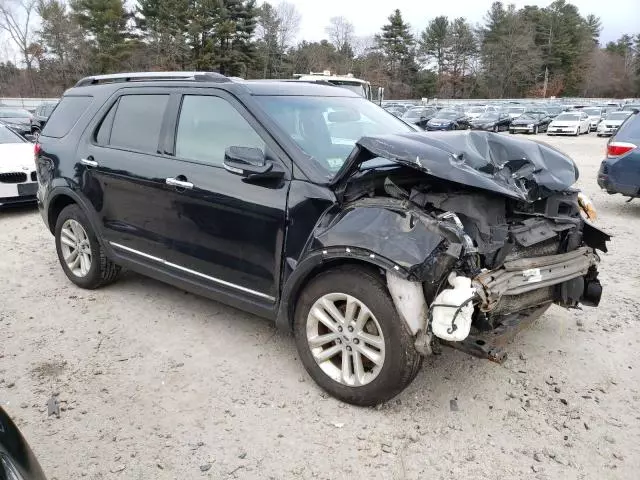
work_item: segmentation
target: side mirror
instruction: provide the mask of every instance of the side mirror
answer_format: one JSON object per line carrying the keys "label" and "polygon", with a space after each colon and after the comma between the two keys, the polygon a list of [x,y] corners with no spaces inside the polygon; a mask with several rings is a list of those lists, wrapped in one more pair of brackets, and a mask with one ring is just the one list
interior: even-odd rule
{"label": "side mirror", "polygon": [[273,179],[282,178],[284,175],[284,171],[272,162],[266,159],[264,152],[259,148],[236,146],[231,146],[225,149],[225,155],[223,165],[225,169],[231,173],[242,176],[247,180]]}

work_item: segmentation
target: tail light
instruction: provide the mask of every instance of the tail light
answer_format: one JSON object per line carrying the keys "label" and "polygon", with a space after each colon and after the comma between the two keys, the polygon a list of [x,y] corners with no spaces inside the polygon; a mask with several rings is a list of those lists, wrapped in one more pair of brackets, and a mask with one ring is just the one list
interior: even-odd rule
{"label": "tail light", "polygon": [[622,156],[638,147],[636,145],[628,142],[612,142],[607,145],[607,158],[614,158]]}

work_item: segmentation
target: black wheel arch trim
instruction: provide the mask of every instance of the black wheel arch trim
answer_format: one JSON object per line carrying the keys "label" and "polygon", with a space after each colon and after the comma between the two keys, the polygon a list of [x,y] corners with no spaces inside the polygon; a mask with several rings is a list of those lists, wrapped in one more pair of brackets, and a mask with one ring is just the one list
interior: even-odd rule
{"label": "black wheel arch trim", "polygon": [[316,250],[307,254],[303,260],[299,262],[283,286],[276,319],[276,325],[280,330],[291,331],[293,319],[295,304],[302,287],[315,276],[314,272],[322,271],[331,266],[347,263],[358,264],[390,271],[405,279],[410,277],[410,272],[392,261],[369,250],[356,247],[331,247],[320,250]]}
{"label": "black wheel arch trim", "polygon": [[[45,201],[47,219],[50,219],[51,209],[55,202],[59,197],[64,196],[71,198],[82,210],[91,224],[93,231],[97,233],[100,232],[99,224],[98,220],[93,212],[92,208],[84,198],[71,188],[66,186],[56,186],[48,193],[46,203]],[[55,235],[55,224],[51,225],[48,221],[49,230]],[[102,240],[100,235],[96,235],[100,243],[104,248],[104,243]]]}

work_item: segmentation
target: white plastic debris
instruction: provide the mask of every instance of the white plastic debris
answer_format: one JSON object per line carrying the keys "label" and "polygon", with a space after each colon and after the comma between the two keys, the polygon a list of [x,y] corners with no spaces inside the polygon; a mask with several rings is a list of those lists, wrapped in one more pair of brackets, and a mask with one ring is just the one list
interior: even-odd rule
{"label": "white plastic debris", "polygon": [[462,341],[469,335],[474,307],[471,299],[474,297],[475,289],[471,287],[471,279],[463,276],[458,276],[454,273],[451,273],[448,280],[453,288],[443,290],[435,299],[431,307],[432,325],[433,334],[439,338],[449,341]]}

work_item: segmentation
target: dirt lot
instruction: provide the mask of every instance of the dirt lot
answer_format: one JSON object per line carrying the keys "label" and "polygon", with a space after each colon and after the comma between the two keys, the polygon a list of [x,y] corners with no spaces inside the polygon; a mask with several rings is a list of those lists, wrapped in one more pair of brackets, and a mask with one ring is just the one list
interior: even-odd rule
{"label": "dirt lot", "polygon": [[[601,194],[595,179],[605,142],[593,134],[578,139],[537,137],[560,147],[578,162],[582,175],[579,184],[595,201],[600,215],[598,223],[616,236],[601,266],[605,295],[600,308],[569,312],[555,307],[509,346],[509,358],[502,366],[449,350],[427,360],[414,383],[398,398],[376,409],[353,408],[328,397],[311,381],[298,360],[292,339],[264,320],[131,273],[112,286],[95,292],[79,290],[67,280],[57,262],[53,240],[34,208],[0,213],[0,404],[13,416],[28,438],[50,479],[196,479],[200,478],[277,479],[549,478],[637,478],[640,467],[640,329],[639,276],[640,199],[628,204],[622,197]],[[52,393],[59,393],[62,417],[47,416],[46,404]]]}

